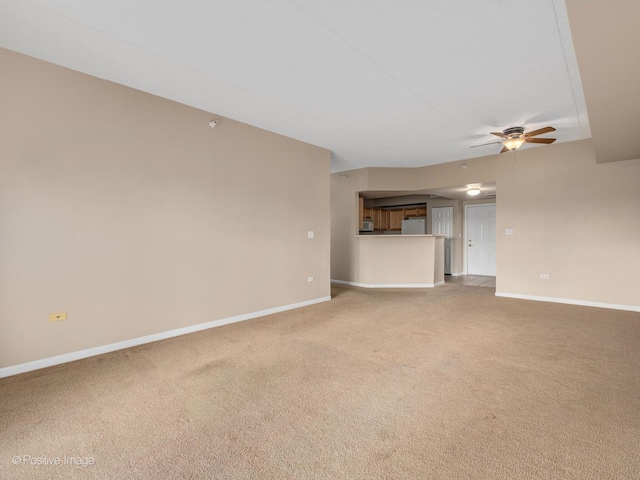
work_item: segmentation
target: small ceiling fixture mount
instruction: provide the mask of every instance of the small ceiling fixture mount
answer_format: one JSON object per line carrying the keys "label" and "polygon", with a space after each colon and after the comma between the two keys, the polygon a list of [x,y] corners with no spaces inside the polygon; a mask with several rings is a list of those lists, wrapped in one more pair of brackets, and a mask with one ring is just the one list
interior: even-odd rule
{"label": "small ceiling fixture mount", "polygon": [[209,123],[209,125],[211,128],[215,128],[217,125],[219,121],[217,120],[212,120]]}

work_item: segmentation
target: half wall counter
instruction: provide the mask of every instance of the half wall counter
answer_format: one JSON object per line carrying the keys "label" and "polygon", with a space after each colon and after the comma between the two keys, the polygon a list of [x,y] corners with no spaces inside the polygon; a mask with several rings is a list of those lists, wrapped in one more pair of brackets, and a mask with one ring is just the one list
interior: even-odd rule
{"label": "half wall counter", "polygon": [[339,283],[371,288],[425,288],[434,287],[444,284],[444,235],[425,235],[357,235],[357,261],[352,272],[353,279],[333,279],[334,283]]}

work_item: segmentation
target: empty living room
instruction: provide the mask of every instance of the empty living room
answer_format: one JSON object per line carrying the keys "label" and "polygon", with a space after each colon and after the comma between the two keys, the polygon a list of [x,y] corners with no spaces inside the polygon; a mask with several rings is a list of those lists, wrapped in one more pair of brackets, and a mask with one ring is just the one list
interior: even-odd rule
{"label": "empty living room", "polygon": [[308,1],[125,2],[12,0],[0,3],[0,479],[616,479],[640,479],[640,56],[639,1],[561,0],[312,2]]}

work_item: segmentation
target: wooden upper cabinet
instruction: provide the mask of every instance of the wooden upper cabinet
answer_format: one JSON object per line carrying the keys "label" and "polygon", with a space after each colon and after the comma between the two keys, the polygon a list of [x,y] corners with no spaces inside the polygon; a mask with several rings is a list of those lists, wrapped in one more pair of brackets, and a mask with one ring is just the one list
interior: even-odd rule
{"label": "wooden upper cabinet", "polygon": [[403,210],[390,210],[389,212],[390,216],[389,221],[389,230],[401,230],[402,226],[402,221],[404,217],[404,213]]}
{"label": "wooden upper cabinet", "polygon": [[418,214],[419,209],[417,208],[405,208],[407,209],[403,209],[403,216],[406,217],[415,217],[419,216],[419,212]]}
{"label": "wooden upper cabinet", "polygon": [[373,208],[365,207],[363,198],[359,196],[359,229],[363,229],[363,219],[373,219],[374,231],[387,231],[391,230],[396,231],[401,230],[402,226],[402,220],[407,218],[422,217],[426,217],[427,211],[427,207],[413,207],[390,210],[386,207],[380,208]]}
{"label": "wooden upper cabinet", "polygon": [[390,213],[388,210],[380,209],[372,209],[372,216],[374,223],[374,230],[379,231],[385,231],[389,230],[390,217]]}
{"label": "wooden upper cabinet", "polygon": [[403,209],[403,217],[405,218],[422,217],[426,217],[427,211],[426,207],[410,207],[412,208],[407,208]]}
{"label": "wooden upper cabinet", "polygon": [[385,231],[390,229],[390,212],[387,210],[381,210],[381,230],[385,230]]}

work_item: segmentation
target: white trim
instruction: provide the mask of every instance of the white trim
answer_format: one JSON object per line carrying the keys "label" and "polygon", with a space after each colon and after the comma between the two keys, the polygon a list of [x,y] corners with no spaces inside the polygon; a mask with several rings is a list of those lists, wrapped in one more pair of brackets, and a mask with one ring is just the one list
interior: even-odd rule
{"label": "white trim", "polygon": [[365,288],[433,288],[444,284],[444,281],[435,283],[427,284],[367,284],[355,282],[346,281],[331,279],[331,283],[338,284],[360,287]]}
{"label": "white trim", "polygon": [[500,292],[496,292],[494,296],[528,300],[567,304],[592,307],[613,309],[637,312],[640,312],[640,306],[617,304],[579,300],[550,297],[527,295],[507,293]]}
{"label": "white trim", "polygon": [[450,275],[453,277],[462,276],[466,274],[465,272],[459,272],[457,273],[451,273]]}
{"label": "white trim", "polygon": [[0,368],[0,378],[6,377],[65,363],[136,346],[183,335],[242,321],[303,307],[331,300],[331,295],[310,300],[236,316],[158,333],[114,343],[46,358],[8,367]]}

